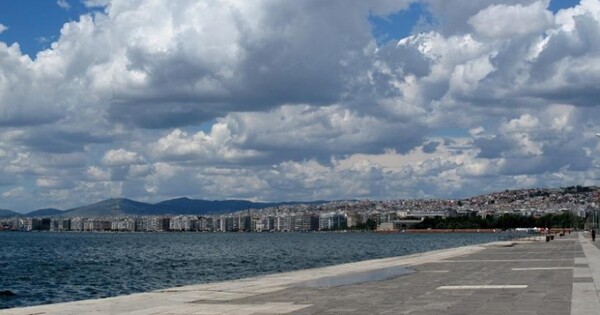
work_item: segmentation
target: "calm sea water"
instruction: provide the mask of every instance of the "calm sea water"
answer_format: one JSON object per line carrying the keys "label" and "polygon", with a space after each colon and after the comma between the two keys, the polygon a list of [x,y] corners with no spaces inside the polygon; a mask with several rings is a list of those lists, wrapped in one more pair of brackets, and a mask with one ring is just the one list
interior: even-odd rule
{"label": "calm sea water", "polygon": [[386,234],[364,233],[130,233],[15,233],[5,232],[0,234],[0,291],[10,290],[15,296],[0,296],[0,308],[8,308],[113,296],[177,286],[235,279],[258,275],[310,268],[363,260],[395,256],[472,244],[496,241],[499,236],[494,234]]}

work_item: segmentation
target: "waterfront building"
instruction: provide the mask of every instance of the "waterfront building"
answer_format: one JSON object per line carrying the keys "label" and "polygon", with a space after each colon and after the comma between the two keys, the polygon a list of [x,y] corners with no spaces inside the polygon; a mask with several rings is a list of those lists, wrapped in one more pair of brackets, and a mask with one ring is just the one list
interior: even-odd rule
{"label": "waterfront building", "polygon": [[170,226],[170,222],[171,218],[167,217],[159,217],[161,218],[157,218],[158,222],[158,227],[157,231],[168,231]]}
{"label": "waterfront building", "polygon": [[227,221],[226,223],[226,218],[221,217],[217,217],[214,226],[215,229],[214,230],[218,232],[226,232],[227,230],[227,225],[226,227]]}
{"label": "waterfront building", "polygon": [[293,225],[294,223],[293,230],[296,231],[314,231],[318,229],[319,222],[317,216],[310,214],[304,214],[306,215],[295,216],[294,218]]}
{"label": "waterfront building", "polygon": [[347,227],[350,228],[354,227],[361,223],[364,223],[359,219],[361,218],[356,212],[352,211],[353,212],[346,212],[346,219]]}
{"label": "waterfront building", "polygon": [[67,218],[63,218],[57,217],[59,218],[51,218],[50,221],[50,231],[68,231],[70,230],[70,226],[71,220]]}
{"label": "waterfront building", "polygon": [[253,225],[252,230],[256,232],[261,232],[265,230],[264,224],[262,220],[260,220],[256,219],[258,220],[253,220]]}
{"label": "waterfront building", "polygon": [[50,218],[29,218],[27,219],[26,220],[25,227],[25,231],[32,231],[34,230],[38,231],[43,230],[50,230],[51,220]]}
{"label": "waterfront building", "polygon": [[71,228],[71,220],[68,218],[64,218],[60,221],[62,221],[62,226],[59,225],[60,228],[62,228],[62,231],[69,231]]}
{"label": "waterfront building", "polygon": [[51,220],[50,227],[50,231],[61,231],[61,227],[59,225],[59,219],[57,218],[52,218]]}
{"label": "waterfront building", "polygon": [[419,218],[436,217],[443,217],[441,218],[453,217],[457,216],[457,211],[453,209],[432,209],[430,210],[414,210],[410,211],[408,216],[411,217]]}
{"label": "waterfront building", "polygon": [[111,221],[111,230],[115,231],[119,231],[126,232],[135,231],[135,220],[131,218],[116,218]]}
{"label": "waterfront building", "polygon": [[217,220],[210,217],[199,217],[197,223],[197,230],[200,231],[213,231],[214,229],[214,222]]}
{"label": "waterfront building", "polygon": [[24,227],[24,231],[32,231],[34,226],[34,224],[33,219],[29,218],[25,220]]}
{"label": "waterfront building", "polygon": [[413,226],[423,221],[421,220],[409,220],[406,219],[402,220],[396,220],[382,223],[377,226],[377,231],[387,232],[396,231],[400,231],[411,228]]}
{"label": "waterfront building", "polygon": [[26,221],[25,219],[13,217],[14,218],[9,218],[0,220],[0,230],[20,231],[24,231],[26,226]]}
{"label": "waterfront building", "polygon": [[263,224],[259,217],[251,217],[251,231],[259,232],[263,231]]}
{"label": "waterfront building", "polygon": [[177,216],[172,218],[171,217],[169,229],[172,231],[184,231],[189,230],[189,223],[185,218],[180,216]]}
{"label": "waterfront building", "polygon": [[319,215],[319,223],[318,230],[332,230],[343,229],[347,228],[347,218],[343,214],[339,213],[328,213]]}
{"label": "waterfront building", "polygon": [[142,217],[138,217],[134,219],[134,231],[135,231],[139,232],[144,231],[144,221]]}
{"label": "waterfront building", "polygon": [[83,226],[86,219],[80,217],[76,217],[71,219],[71,223],[70,228],[71,231],[83,231]]}
{"label": "waterfront building", "polygon": [[294,229],[295,215],[288,215],[286,216],[282,216],[278,217],[278,226],[277,230],[280,231],[293,231]]}
{"label": "waterfront building", "polygon": [[225,227],[224,231],[228,232],[235,231],[237,232],[238,230],[238,220],[234,220],[234,218],[230,217],[226,217],[225,220]]}
{"label": "waterfront building", "polygon": [[[170,218],[169,227],[170,230],[175,231],[187,231],[198,230],[198,221],[196,217],[184,216],[175,216],[177,217]],[[163,218],[164,219],[162,220],[167,219],[169,218]]]}
{"label": "waterfront building", "polygon": [[105,220],[95,219],[91,219],[93,220],[88,220],[84,221],[83,226],[83,231],[107,231],[111,230],[111,221]]}
{"label": "waterfront building", "polygon": [[261,223],[262,231],[271,231],[276,230],[275,222],[276,218],[272,216],[268,216],[263,218],[262,217]]}
{"label": "waterfront building", "polygon": [[242,216],[238,216],[237,220],[238,222],[238,230],[243,231],[251,231],[253,230],[252,226],[253,220],[251,216],[249,215],[246,215]]}

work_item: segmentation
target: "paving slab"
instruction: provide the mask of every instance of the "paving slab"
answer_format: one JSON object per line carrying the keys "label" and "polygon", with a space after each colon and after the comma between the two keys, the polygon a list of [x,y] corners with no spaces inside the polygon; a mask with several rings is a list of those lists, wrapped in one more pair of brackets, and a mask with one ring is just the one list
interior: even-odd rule
{"label": "paving slab", "polygon": [[585,233],[573,234],[550,241],[521,241],[501,242],[436,251],[408,256],[387,258],[216,283],[187,286],[119,297],[1,310],[0,315],[48,314],[199,314],[255,314],[525,314],[596,314],[600,308],[599,286],[600,280],[600,242],[593,243]]}

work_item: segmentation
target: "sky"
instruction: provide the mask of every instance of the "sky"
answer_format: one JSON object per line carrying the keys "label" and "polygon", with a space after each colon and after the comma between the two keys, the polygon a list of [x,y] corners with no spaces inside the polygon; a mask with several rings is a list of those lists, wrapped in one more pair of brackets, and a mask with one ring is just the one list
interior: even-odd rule
{"label": "sky", "polygon": [[183,196],[213,200],[238,198],[257,201],[367,199],[461,198],[508,189],[599,184],[600,180],[600,105],[600,0],[333,0],[329,1],[223,0],[3,0],[0,4],[0,208],[23,212],[46,207],[65,209],[120,196],[150,203]]}

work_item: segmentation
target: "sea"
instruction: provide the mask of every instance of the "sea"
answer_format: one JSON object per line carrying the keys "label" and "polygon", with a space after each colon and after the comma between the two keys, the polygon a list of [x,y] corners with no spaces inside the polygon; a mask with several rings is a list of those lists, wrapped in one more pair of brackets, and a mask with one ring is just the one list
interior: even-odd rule
{"label": "sea", "polygon": [[413,254],[420,252],[498,241],[500,236],[494,233],[470,234],[453,233],[443,234],[417,234],[407,233],[385,234],[361,232],[289,233],[110,233],[0,232],[0,309],[109,297],[179,286],[237,279],[260,275],[312,268],[365,260]]}

